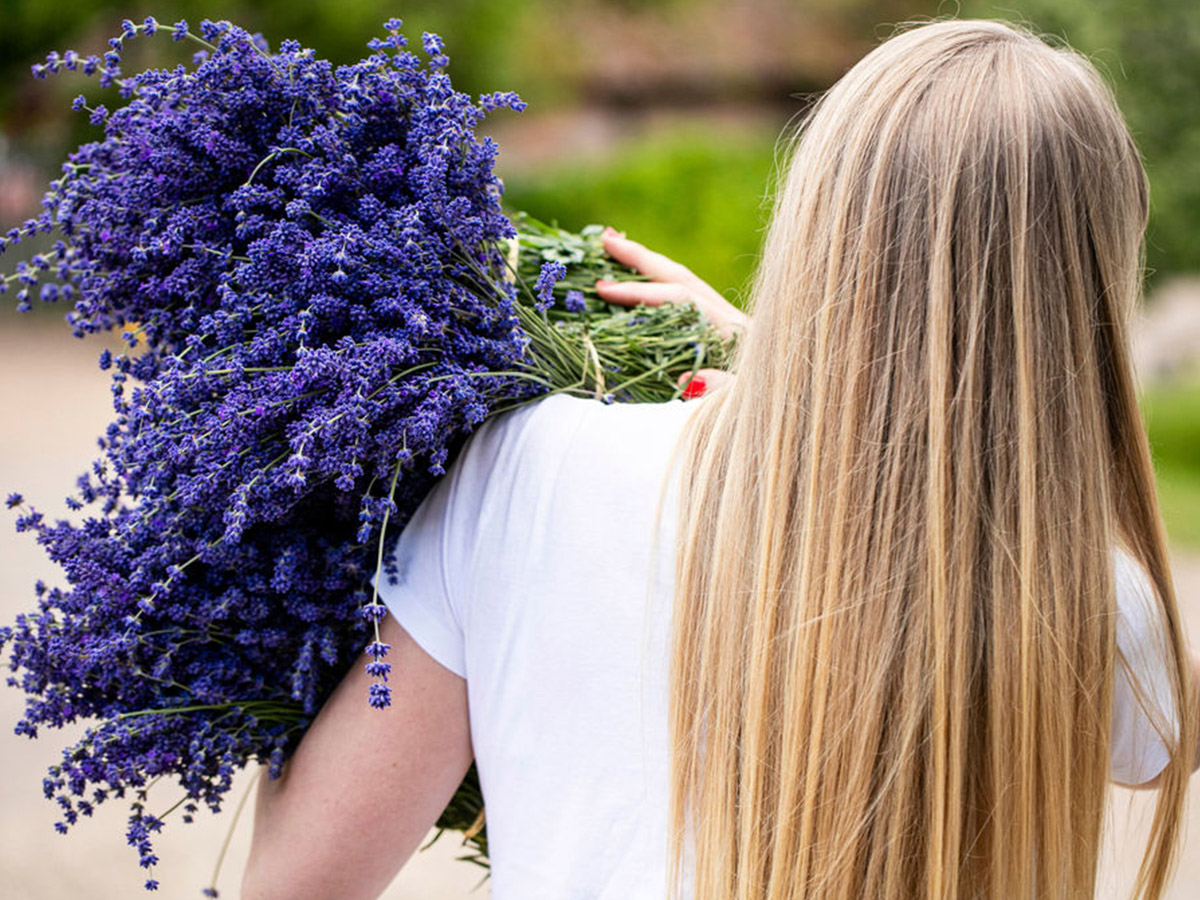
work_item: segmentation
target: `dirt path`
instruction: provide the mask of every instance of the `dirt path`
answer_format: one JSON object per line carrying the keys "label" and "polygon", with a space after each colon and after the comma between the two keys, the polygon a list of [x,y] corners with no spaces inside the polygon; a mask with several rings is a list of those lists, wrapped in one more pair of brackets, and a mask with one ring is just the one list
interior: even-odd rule
{"label": "dirt path", "polygon": [[[63,496],[93,457],[93,440],[109,420],[107,377],[94,368],[98,344],[72,341],[57,324],[23,320],[3,308],[4,324],[0,328],[0,408],[7,426],[0,432],[0,493],[18,489],[52,513],[59,511],[50,499]],[[35,742],[14,737],[9,728],[19,715],[21,698],[16,690],[0,689],[0,762],[4,776],[0,781],[0,895],[13,900],[115,900],[140,896],[141,876],[133,853],[124,845],[122,809],[112,806],[65,838],[54,834],[55,809],[41,797],[41,776],[70,736],[52,733]],[[203,815],[196,825],[168,827],[160,842],[159,897],[194,900],[207,880],[229,824],[229,813],[219,819]],[[487,887],[475,891],[480,870],[455,860],[455,841],[447,838],[415,860],[388,889],[387,900],[453,900],[488,897]],[[31,584],[38,577],[53,579],[56,574],[29,537],[12,533],[7,521],[0,522],[0,622],[31,606]],[[1136,867],[1138,825],[1146,819],[1146,797],[1129,797],[1123,791],[1114,802],[1113,830],[1102,898],[1123,896],[1118,887],[1129,882]],[[1195,897],[1200,889],[1200,804],[1193,802],[1179,874],[1168,897],[1178,900]],[[1175,572],[1190,632],[1200,641],[1200,556],[1180,556]],[[236,897],[237,878],[244,862],[250,823],[243,821],[237,827],[219,886],[224,897]]]}

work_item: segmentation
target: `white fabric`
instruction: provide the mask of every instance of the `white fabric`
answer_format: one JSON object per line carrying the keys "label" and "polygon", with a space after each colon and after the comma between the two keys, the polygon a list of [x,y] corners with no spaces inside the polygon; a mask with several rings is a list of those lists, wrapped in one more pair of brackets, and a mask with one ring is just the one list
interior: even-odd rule
{"label": "white fabric", "polygon": [[[653,530],[668,461],[688,414],[703,402],[606,406],[593,401],[555,396],[492,420],[483,425],[404,531],[396,551],[400,583],[380,586],[382,597],[400,623],[433,658],[467,680],[472,740],[487,806],[492,900],[563,900],[582,897],[627,900],[665,897],[668,769],[667,672],[676,490],[664,497],[656,552]],[[1136,565],[1125,556],[1117,561],[1121,597],[1136,600],[1118,626],[1118,646],[1160,704],[1170,700],[1154,643],[1154,617]],[[1118,678],[1112,766],[1114,780],[1133,784],[1153,778],[1166,762],[1165,750],[1134,701],[1127,679]]]}
{"label": "white fabric", "polygon": [[[1123,551],[1115,553],[1117,606],[1116,641],[1120,657],[1115,685],[1112,728],[1111,779],[1129,786],[1152,780],[1169,763],[1169,753],[1160,733],[1168,734],[1174,741],[1178,736],[1178,724],[1165,662],[1168,657],[1168,644],[1162,621],[1155,608],[1154,592],[1146,574],[1132,557]],[[1135,675],[1140,697],[1130,678],[1130,670]]]}

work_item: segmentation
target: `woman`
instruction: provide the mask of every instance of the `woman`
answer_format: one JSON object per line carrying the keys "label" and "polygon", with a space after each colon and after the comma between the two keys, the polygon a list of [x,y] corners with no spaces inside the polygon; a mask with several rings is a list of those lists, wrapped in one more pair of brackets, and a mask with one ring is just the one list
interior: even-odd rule
{"label": "woman", "polygon": [[[807,120],[776,203],[736,377],[696,403],[622,408],[557,396],[486,424],[406,530],[397,552],[401,581],[385,588],[398,698],[387,715],[367,709],[364,673],[352,672],[318,717],[281,779],[262,787],[245,897],[369,897],[377,895],[434,821],[474,756],[487,796],[494,897],[882,898],[1092,897],[1108,780],[1158,787],[1158,807],[1140,875],[1144,897],[1159,896],[1168,873],[1197,740],[1193,681],[1170,582],[1146,439],[1136,410],[1126,330],[1139,291],[1147,193],[1137,153],[1108,90],[1085,60],[1000,24],[946,21],[904,32],[869,54],[830,91]],[[609,250],[658,276],[658,286],[600,289],[616,302],[654,302],[688,293],[733,327],[715,297],[684,272],[611,234]]]}

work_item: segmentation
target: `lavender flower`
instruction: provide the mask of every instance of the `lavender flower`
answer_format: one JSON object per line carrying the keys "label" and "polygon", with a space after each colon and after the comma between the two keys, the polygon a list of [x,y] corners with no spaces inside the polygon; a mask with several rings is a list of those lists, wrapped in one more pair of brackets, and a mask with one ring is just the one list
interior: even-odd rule
{"label": "lavender flower", "polygon": [[[444,467],[451,449],[499,403],[518,401],[544,388],[506,374],[523,362],[528,341],[518,322],[500,246],[514,231],[500,209],[494,145],[473,136],[484,109],[450,86],[440,40],[426,36],[426,61],[409,52],[396,28],[355,65],[336,68],[290,41],[274,53],[229,23],[203,22],[200,38],[216,48],[196,69],[150,70],[126,79],[118,70],[125,40],[157,31],[157,23],[126,20],[97,72],[127,99],[110,113],[100,104],[88,114],[105,136],[73,153],[47,194],[42,215],[0,240],[0,248],[51,230],[62,236],[54,252],[19,264],[14,277],[24,306],[35,286],[44,302],[71,301],[68,320],[76,335],[122,327],[131,351],[100,360],[112,372],[115,418],[102,439],[105,459],[80,478],[72,504],[94,510],[82,525],[46,521],[35,509],[22,512],[17,527],[35,532],[70,585],[43,592],[37,609],[0,634],[28,703],[18,731],[31,735],[88,716],[101,720],[49,775],[45,790],[62,806],[64,830],[86,809],[169,773],[192,801],[217,809],[235,768],[254,758],[277,767],[346,668],[371,638],[372,706],[389,705],[388,665],[375,627],[384,609],[366,590],[377,560]],[[153,866],[152,821],[137,811],[127,835],[147,867]],[[37,74],[58,72],[67,58],[53,53]],[[520,106],[510,95],[488,105]],[[182,21],[171,36],[192,37]]]}
{"label": "lavender flower", "polygon": [[[361,663],[374,680],[365,702],[382,709],[391,703],[391,669],[378,627],[386,611],[370,587],[373,574],[394,577],[393,541],[468,433],[492,413],[555,387],[610,401],[664,398],[676,394],[675,379],[717,346],[692,309],[674,306],[644,314],[660,324],[627,328],[628,313],[590,313],[578,285],[616,275],[610,263],[566,281],[565,311],[550,308],[569,273],[559,257],[602,264],[598,232],[572,236],[524,218],[522,236],[536,252],[518,264],[519,293],[509,270],[515,227],[501,211],[493,142],[475,138],[474,128],[489,110],[523,107],[511,92],[473,100],[452,88],[441,39],[423,36],[424,59],[409,51],[396,19],[357,64],[337,68],[289,40],[272,53],[261,40],[226,22],[203,21],[197,35],[181,20],[169,32],[148,19],[124,22],[103,58],[51,53],[34,75],[77,69],[120,93],[112,108],[75,103],[104,134],[71,154],[43,201],[44,213],[0,237],[0,252],[36,234],[59,233],[53,248],[18,262],[0,289],[14,285],[18,310],[40,301],[69,304],[67,322],[76,336],[120,328],[130,349],[100,354],[99,366],[111,373],[114,419],[99,442],[104,456],[78,478],[69,506],[89,512],[83,523],[52,522],[12,493],[18,531],[31,531],[65,575],[66,587],[36,586],[37,607],[0,632],[15,684],[26,692],[25,714],[15,729],[29,736],[85,718],[98,720],[49,772],[43,790],[62,809],[61,832],[113,797],[133,798],[127,836],[147,870],[154,867],[153,837],[163,822],[144,811],[147,786],[165,775],[182,789],[186,820],[201,804],[217,812],[237,768],[257,759],[276,777],[309,721],[349,666]],[[125,41],[160,32],[207,48],[195,67],[121,74]],[[454,805],[467,829],[478,813],[478,788],[467,785]]]}
{"label": "lavender flower", "polygon": [[553,290],[556,284],[564,279],[566,275],[566,267],[562,262],[555,261],[545,263],[541,266],[541,270],[534,286],[534,293],[537,298],[536,307],[540,310],[548,309],[554,302]]}

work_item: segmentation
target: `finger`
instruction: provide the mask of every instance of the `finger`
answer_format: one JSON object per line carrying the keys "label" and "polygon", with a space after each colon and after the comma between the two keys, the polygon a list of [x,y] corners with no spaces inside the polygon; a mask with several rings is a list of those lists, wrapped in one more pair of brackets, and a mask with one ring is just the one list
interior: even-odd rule
{"label": "finger", "polygon": [[703,368],[692,372],[686,372],[678,378],[677,385],[683,390],[681,395],[684,400],[695,399],[706,394],[715,388],[729,381],[733,377],[728,371],[710,368]]}
{"label": "finger", "polygon": [[603,300],[617,305],[629,307],[641,305],[656,306],[666,303],[685,303],[694,302],[690,292],[681,285],[671,283],[651,282],[616,282],[601,280],[595,284],[597,293]]}
{"label": "finger", "polygon": [[644,245],[626,238],[610,228],[602,234],[602,242],[605,249],[614,259],[646,276],[666,281],[679,281],[693,276],[687,268],[665,256],[649,249]]}

